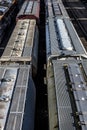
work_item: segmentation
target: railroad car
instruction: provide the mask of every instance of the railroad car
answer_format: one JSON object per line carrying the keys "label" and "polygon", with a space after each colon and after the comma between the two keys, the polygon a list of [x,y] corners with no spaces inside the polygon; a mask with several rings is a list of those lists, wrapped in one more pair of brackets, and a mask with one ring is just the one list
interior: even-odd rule
{"label": "railroad car", "polygon": [[48,55],[47,53],[48,56],[49,54],[49,58],[54,57],[56,56],[60,58],[61,57],[75,56],[79,55],[80,56],[87,57],[87,53],[82,44],[82,43],[79,38],[70,20],[66,18],[62,19],[58,18],[54,19],[56,18],[51,18],[47,20],[46,29],[46,45]]}
{"label": "railroad car", "polygon": [[0,59],[0,61],[1,63],[8,62],[8,63],[13,62],[21,64],[23,63],[24,64],[30,64],[31,62],[32,66],[34,75],[35,74],[37,70],[38,54],[38,29],[36,25],[36,20],[25,19],[21,20],[22,19],[18,20],[17,24],[11,36],[10,40],[9,40],[5,49]]}
{"label": "railroad car", "polygon": [[17,2],[14,0],[13,1],[9,0],[7,1],[4,0],[0,1],[0,44],[2,40],[4,35],[7,28],[7,26],[8,28],[11,23],[12,18],[13,19],[15,15]]}
{"label": "railroad car", "polygon": [[69,18],[67,11],[66,11],[62,2],[62,0],[47,0],[46,3],[46,16],[47,18],[50,17],[48,18],[53,17],[58,17],[65,18]]}
{"label": "railroad car", "polygon": [[47,65],[47,77],[48,97],[48,102],[49,122],[49,130],[59,130],[57,129],[64,130],[86,130],[87,128],[87,106],[86,108],[87,102],[87,96],[86,92],[87,84],[87,53],[81,41],[78,36],[76,31],[67,14],[61,1],[52,1],[48,0],[46,4],[46,45]]}
{"label": "railroad car", "polygon": [[65,130],[78,130],[76,129],[82,130],[86,130],[87,128],[87,92],[86,94],[87,88],[87,60],[80,60],[73,58],[63,58],[59,59],[56,59],[52,60],[49,66],[47,66],[47,76],[48,94],[48,101],[49,119],[49,130],[58,130],[56,129]]}
{"label": "railroad car", "polygon": [[35,90],[34,81],[33,83],[31,72],[31,65],[24,65],[12,64],[8,65],[4,64],[6,65],[0,65],[0,129],[3,130],[23,130],[34,130],[34,121],[35,103],[35,94],[36,96]]}
{"label": "railroad car", "polygon": [[39,22],[39,17],[40,5],[39,1],[35,1],[29,0],[31,1],[26,0],[23,4],[22,7],[19,12],[17,16],[17,20],[20,19],[36,19],[37,23]]}

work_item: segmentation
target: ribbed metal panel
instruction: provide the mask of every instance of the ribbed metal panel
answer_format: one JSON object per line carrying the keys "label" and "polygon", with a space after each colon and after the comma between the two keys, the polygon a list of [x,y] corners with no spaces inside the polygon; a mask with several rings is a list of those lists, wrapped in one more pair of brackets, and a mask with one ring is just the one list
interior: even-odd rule
{"label": "ribbed metal panel", "polygon": [[77,32],[76,33],[75,29],[69,19],[64,19],[65,24],[69,34],[72,41],[72,43],[75,49],[77,54],[84,54],[85,56],[86,52],[85,49],[82,44],[82,43],[79,38]]}
{"label": "ribbed metal panel", "polygon": [[9,126],[8,124],[6,130],[22,130],[20,128],[22,115],[21,113],[16,113],[18,114],[14,113],[11,113],[9,117],[9,122],[8,120]]}
{"label": "ribbed metal panel", "polygon": [[85,83],[84,77],[83,76],[81,72],[81,70],[79,66],[77,64],[73,63],[74,64],[69,64],[68,66],[68,70],[70,77],[71,82],[73,90],[74,97],[76,102],[76,105],[78,113],[80,120],[80,124],[83,125],[84,125],[84,130],[86,130],[87,128],[87,92],[86,94],[87,87]]}
{"label": "ribbed metal panel", "polygon": [[[29,126],[28,125],[26,130],[29,129],[33,130],[33,128],[32,123],[34,126],[33,122],[34,124],[34,117],[35,101],[35,90],[34,85],[32,80],[31,82],[30,66],[21,66],[17,69],[19,69],[18,71],[18,75],[17,80],[15,84],[15,89],[13,95],[12,103],[11,104],[11,108],[7,119],[6,130],[23,130],[21,129],[25,130],[22,128],[23,122],[24,124],[24,120],[26,117],[26,108],[28,109],[28,113],[27,111],[28,116],[28,120],[26,122],[26,124],[28,124],[27,122],[31,122],[31,123]],[[31,101],[27,104],[27,100]],[[32,116],[31,118],[31,113],[33,113]],[[26,107],[25,109],[25,105],[26,103]],[[32,110],[31,108],[32,105]],[[28,92],[28,96],[27,94]],[[25,116],[24,114],[25,112]]]}
{"label": "ribbed metal panel", "polygon": [[56,92],[57,102],[58,115],[59,121],[59,129],[62,130],[74,130],[73,123],[73,119],[71,115],[72,111],[71,107],[69,94],[67,90],[66,79],[64,71],[62,62],[60,63],[57,62],[59,61],[53,61],[53,67],[54,71],[55,83]]}
{"label": "ribbed metal panel", "polygon": [[23,69],[21,67],[18,75],[17,82],[16,83],[17,87],[21,87],[20,83],[21,83],[22,80],[22,85],[26,86],[27,82],[28,69],[27,68]]}
{"label": "ribbed metal panel", "polygon": [[53,19],[49,19],[49,32],[50,38],[51,50],[51,54],[54,55],[58,54],[60,50],[59,49],[58,43],[57,34],[55,33],[57,33],[55,28],[55,24]]}
{"label": "ribbed metal panel", "polygon": [[62,15],[62,13],[59,6],[59,3],[56,3],[58,2],[53,0],[53,8],[55,16],[60,15]]}
{"label": "ribbed metal panel", "polygon": [[71,112],[71,107],[70,109],[67,105],[67,107],[59,107],[59,111],[60,117],[59,116],[60,127],[59,125],[60,130],[74,130],[74,127],[72,122],[70,121],[72,121]]}
{"label": "ribbed metal panel", "polygon": [[12,102],[13,102],[11,108],[11,112],[15,112],[13,113],[17,112],[15,113],[19,112],[22,113],[22,112],[24,108],[25,94],[25,92],[26,88],[24,87],[25,88],[21,87],[21,84],[19,88],[18,86],[15,90],[15,91]]}
{"label": "ribbed metal panel", "polygon": [[17,76],[18,69],[14,67],[10,68],[12,67],[6,67],[8,66],[3,67],[5,66],[0,66],[0,73],[1,71],[0,75],[1,79],[0,77],[0,128],[3,129],[4,129],[6,121],[7,116],[9,109],[10,105],[13,92],[14,89]]}
{"label": "ribbed metal panel", "polygon": [[27,47],[25,48],[24,49],[23,56],[28,56],[26,55],[32,56],[32,47]]}
{"label": "ribbed metal panel", "polygon": [[47,60],[48,58],[51,54],[51,50],[50,37],[48,24],[47,22],[46,27],[46,52]]}

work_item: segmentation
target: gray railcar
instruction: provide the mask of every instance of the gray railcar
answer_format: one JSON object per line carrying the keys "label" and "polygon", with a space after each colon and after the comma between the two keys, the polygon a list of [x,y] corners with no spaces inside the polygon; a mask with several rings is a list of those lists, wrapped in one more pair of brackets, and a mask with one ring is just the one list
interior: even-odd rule
{"label": "gray railcar", "polygon": [[1,111],[0,118],[0,129],[2,130],[6,129],[4,130],[34,130],[34,122],[35,104],[35,87],[32,79],[31,70],[31,65],[20,65],[14,64],[16,65],[11,64],[13,65],[6,65],[0,66],[0,113]]}
{"label": "gray railcar", "polygon": [[23,20],[18,20],[17,24],[11,36],[9,41],[8,42],[6,47],[0,59],[1,63],[7,62],[9,63],[13,62],[21,64],[23,63],[24,64],[29,64],[31,63],[33,67],[33,71],[35,74],[37,70],[38,54],[38,29],[36,25],[36,21],[35,20],[25,19]]}

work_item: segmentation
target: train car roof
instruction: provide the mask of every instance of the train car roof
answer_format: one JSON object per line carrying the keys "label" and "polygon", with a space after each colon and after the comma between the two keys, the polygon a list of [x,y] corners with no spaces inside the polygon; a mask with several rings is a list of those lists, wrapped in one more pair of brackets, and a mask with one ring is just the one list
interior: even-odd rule
{"label": "train car roof", "polygon": [[31,20],[27,19],[25,20],[20,20],[18,21],[13,33],[12,34],[10,39],[1,57],[0,61],[16,61],[14,62],[19,61],[19,62],[22,61],[26,61],[30,62],[32,58],[32,52],[34,45],[34,40],[36,39],[34,39],[36,35],[36,22],[35,20]]}
{"label": "train car roof", "polygon": [[[55,18],[51,18],[47,20],[46,29],[46,39],[47,49],[47,53],[50,53],[46,55],[50,55],[48,56],[54,55],[54,56],[56,55],[61,57],[66,56],[82,56],[87,58],[87,53],[85,49],[82,44],[82,43],[77,34],[77,33],[74,28],[70,20],[66,18],[66,19]],[[67,42],[69,43],[69,47],[67,46]]]}
{"label": "train car roof", "polygon": [[[58,60],[54,60],[52,61],[53,65],[55,84],[56,92],[57,104],[59,123],[59,127],[60,129],[69,130],[67,129],[75,130],[75,128],[76,126],[72,124],[74,123],[75,125],[74,118],[75,120],[77,115],[78,117],[79,115],[79,119],[77,123],[79,128],[80,127],[83,129],[81,130],[86,130],[87,128],[87,95],[86,90],[87,92],[87,79],[86,81],[87,75],[87,61],[85,60],[76,60],[73,58],[65,58],[67,59]],[[70,95],[74,95],[72,97],[74,96],[74,102],[72,102],[71,97]],[[73,106],[75,108],[76,105],[76,109],[74,112],[74,109],[70,106]],[[75,105],[71,105],[72,104],[73,104]],[[85,77],[86,75],[86,79]],[[75,104],[74,103],[75,101]],[[76,116],[75,115],[76,113]]]}
{"label": "train car roof", "polygon": [[69,18],[67,11],[66,11],[62,2],[62,0],[47,0],[46,3],[46,14],[47,18],[55,17],[64,18]]}
{"label": "train car roof", "polygon": [[[8,128],[12,129],[12,128],[14,124],[13,120],[16,116],[17,119],[21,118],[20,119],[18,123],[20,124],[18,124],[19,128],[16,126],[19,130],[21,126],[21,122],[23,121],[23,117],[25,104],[27,89],[29,83],[29,79],[31,74],[30,75],[31,71],[31,67],[29,66],[25,66],[13,65],[7,66],[7,65],[5,66],[0,66],[0,112],[1,110],[0,119],[0,128],[3,129],[5,128],[5,125],[7,130]],[[9,114],[9,109],[10,111],[10,115]],[[11,110],[10,110],[10,106],[11,106]],[[8,122],[7,125],[6,124],[6,122]],[[9,122],[10,119],[10,124]],[[20,95],[20,99],[19,97]],[[12,98],[13,96],[13,100]],[[21,92],[23,93],[20,93]]]}

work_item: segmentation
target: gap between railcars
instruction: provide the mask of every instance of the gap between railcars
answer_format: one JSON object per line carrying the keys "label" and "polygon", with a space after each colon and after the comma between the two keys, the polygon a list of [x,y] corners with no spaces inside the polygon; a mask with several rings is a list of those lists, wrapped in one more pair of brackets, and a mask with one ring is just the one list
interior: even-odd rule
{"label": "gap between railcars", "polygon": [[[86,20],[87,22],[86,17],[85,20],[82,21],[84,21],[82,25],[82,22],[77,19],[81,17],[84,18],[85,16],[85,14],[83,15],[80,14],[80,16],[78,13],[74,13],[75,9],[74,11],[72,8],[81,6],[82,7],[83,7],[83,3],[80,1],[82,0],[79,0],[75,5],[75,0],[72,1],[71,3],[66,0],[62,0],[65,7],[68,13],[69,17],[70,17],[75,28],[84,46],[87,51],[87,35],[86,31],[87,33],[86,29],[87,30],[85,26],[87,26],[86,25]],[[82,8],[82,11],[84,11],[85,7],[84,5],[84,8]],[[82,5],[80,4],[82,3]],[[85,29],[83,28],[85,27]]]}
{"label": "gap between railcars", "polygon": [[41,0],[40,3],[40,18],[39,33],[39,41],[38,56],[38,66],[37,75],[34,79],[35,84],[36,88],[36,108],[35,123],[35,130],[48,130],[48,114],[47,99],[47,87],[45,83],[44,84],[44,79],[46,76],[46,70],[44,66],[46,65],[46,47],[45,32],[45,4],[44,0]]}

